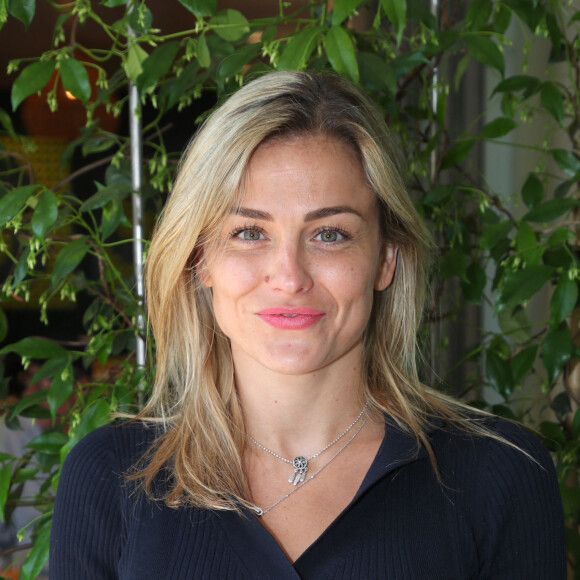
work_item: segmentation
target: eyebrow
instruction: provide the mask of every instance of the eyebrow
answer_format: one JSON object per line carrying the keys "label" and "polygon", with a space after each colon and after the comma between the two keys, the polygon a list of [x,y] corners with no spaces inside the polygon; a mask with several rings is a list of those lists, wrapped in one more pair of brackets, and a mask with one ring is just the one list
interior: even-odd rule
{"label": "eyebrow", "polygon": [[[343,213],[350,213],[356,215],[362,219],[364,217],[356,210],[349,206],[334,206],[323,208],[309,212],[305,215],[304,221],[308,222]],[[267,212],[259,210],[243,207],[238,207],[234,213],[241,216],[254,219],[259,219],[267,221],[273,221],[274,219],[272,215]]]}

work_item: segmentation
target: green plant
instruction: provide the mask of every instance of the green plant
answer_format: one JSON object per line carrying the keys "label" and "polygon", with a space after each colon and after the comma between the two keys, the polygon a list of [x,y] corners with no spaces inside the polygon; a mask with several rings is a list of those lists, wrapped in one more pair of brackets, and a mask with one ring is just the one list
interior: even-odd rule
{"label": "green plant", "polygon": [[[174,0],[173,4],[191,13],[191,28],[166,33],[156,28],[152,1],[102,0],[98,8],[87,0],[72,0],[67,4],[50,3],[58,13],[52,48],[36,58],[11,63],[10,72],[19,71],[11,92],[13,111],[41,89],[52,110],[58,107],[58,90],[66,89],[85,105],[87,121],[79,137],[69,143],[63,161],[78,153],[87,159],[74,174],[83,175],[99,165],[107,169],[88,197],[80,198],[68,177],[51,189],[35,182],[24,161],[34,141],[15,132],[8,111],[0,111],[3,133],[22,145],[24,153],[0,148],[0,205],[1,249],[12,265],[2,288],[2,300],[27,300],[37,287],[40,319],[50,328],[50,301],[84,299],[87,305],[82,315],[86,331],[85,344],[72,346],[34,337],[5,345],[0,352],[16,352],[24,358],[43,361],[35,378],[50,378],[51,386],[5,408],[8,423],[19,416],[56,418],[63,403],[70,401],[64,416],[30,444],[35,469],[10,456],[0,454],[0,513],[18,501],[18,483],[43,470],[48,478],[36,500],[45,510],[36,525],[34,547],[23,564],[21,578],[34,578],[46,560],[52,500],[61,462],[78,438],[107,421],[110,411],[134,409],[147,391],[150,369],[136,364],[135,346],[140,337],[140,300],[116,250],[132,244],[127,200],[132,193],[129,136],[103,128],[98,111],[119,115],[128,109],[128,83],[135,84],[142,107],[153,113],[143,116],[144,184],[140,194],[152,212],[159,208],[170,185],[179,152],[167,150],[164,124],[171,111],[186,109],[208,92],[220,99],[249,77],[272,68],[333,69],[363,87],[382,108],[399,143],[412,194],[442,247],[439,274],[435,281],[435,306],[426,316],[426,324],[460,316],[467,304],[486,304],[499,330],[484,332],[455,359],[479,363],[486,369],[461,385],[464,395],[476,404],[524,421],[540,430],[556,458],[568,526],[571,567],[580,559],[580,492],[578,484],[580,441],[580,384],[575,372],[580,356],[578,341],[578,254],[577,249],[580,104],[580,12],[563,0],[473,0],[466,9],[463,2],[446,1],[435,16],[423,0],[339,0],[298,5],[280,1],[275,15],[249,20],[237,9],[218,10],[216,0]],[[517,191],[506,196],[495,190],[474,161],[478,148],[491,142],[531,151],[536,164]],[[449,103],[456,103],[465,73],[474,66],[488,73],[484,107],[464,126],[452,127]],[[524,37],[525,56],[537,41],[549,46],[550,64],[541,79],[526,67],[517,75],[506,74],[505,54],[514,28]],[[28,25],[34,17],[35,0],[17,3],[0,0],[0,23],[13,16]],[[95,360],[110,370],[102,378],[85,384],[74,380],[74,364],[89,365]],[[109,42],[106,46],[83,46],[81,30],[89,21],[101,28]],[[542,126],[533,142],[505,141],[536,118]],[[534,313],[529,304],[537,295],[549,292],[549,307]],[[490,405],[481,394],[485,385],[497,392],[499,402]],[[0,315],[0,339],[7,336],[5,318]],[[555,137],[566,139],[563,145],[551,146]]]}

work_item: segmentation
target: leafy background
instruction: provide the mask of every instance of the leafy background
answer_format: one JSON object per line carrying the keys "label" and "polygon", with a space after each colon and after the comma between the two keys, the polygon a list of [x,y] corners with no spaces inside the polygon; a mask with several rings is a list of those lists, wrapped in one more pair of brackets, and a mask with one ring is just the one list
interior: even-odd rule
{"label": "leafy background", "polygon": [[[272,2],[261,12],[242,2],[226,5],[215,0],[103,0],[99,1],[0,0],[0,24],[19,27],[24,41],[38,23],[36,12],[51,11],[52,43],[46,50],[11,61],[7,71],[14,78],[9,102],[0,112],[0,269],[3,273],[0,318],[1,354],[14,353],[36,366],[32,383],[45,380],[48,386],[1,407],[6,426],[17,429],[20,417],[46,420],[49,426],[27,446],[24,456],[0,455],[0,514],[7,519],[16,505],[32,503],[42,511],[34,526],[32,549],[16,561],[22,579],[39,576],[47,559],[52,506],[61,464],[68,451],[85,434],[108,421],[111,411],[135,410],[149,391],[151,357],[142,365],[135,355],[143,339],[142,306],[131,263],[134,244],[132,204],[138,201],[144,208],[145,240],[169,190],[180,151],[209,108],[247,80],[270,69],[332,69],[361,86],[379,104],[397,140],[413,199],[434,233],[441,251],[438,274],[433,281],[433,304],[425,315],[426,381],[491,411],[522,421],[539,432],[555,457],[567,521],[570,578],[580,577],[577,565],[580,556],[578,466],[580,448],[578,302],[578,141],[580,101],[579,14],[574,3],[560,0],[444,0],[434,9],[424,0],[336,0],[332,2]],[[56,177],[42,181],[34,155],[44,144],[39,118],[46,126],[45,134],[60,135]],[[136,90],[143,157],[139,188],[131,171],[130,86]],[[22,483],[36,478],[43,482],[34,497],[23,496]],[[517,164],[511,183],[502,178],[502,164]],[[168,10],[179,14],[178,26],[165,25]]]}

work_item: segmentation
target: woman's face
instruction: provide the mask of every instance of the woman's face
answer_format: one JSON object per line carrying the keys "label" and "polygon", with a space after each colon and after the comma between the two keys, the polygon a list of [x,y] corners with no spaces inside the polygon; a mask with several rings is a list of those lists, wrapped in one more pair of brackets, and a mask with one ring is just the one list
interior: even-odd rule
{"label": "woman's face", "polygon": [[306,136],[283,141],[272,141],[259,147],[250,161],[247,181],[239,210],[226,218],[221,234],[224,243],[206,253],[206,266],[199,276],[203,284],[212,288],[215,315],[222,331],[229,337],[235,363],[251,363],[284,374],[302,374],[314,372],[339,361],[361,361],[363,336],[371,311],[374,290],[384,290],[391,283],[396,259],[396,249],[384,243],[380,235],[377,203],[374,195],[367,185],[360,165],[353,152],[343,143],[321,136]]}

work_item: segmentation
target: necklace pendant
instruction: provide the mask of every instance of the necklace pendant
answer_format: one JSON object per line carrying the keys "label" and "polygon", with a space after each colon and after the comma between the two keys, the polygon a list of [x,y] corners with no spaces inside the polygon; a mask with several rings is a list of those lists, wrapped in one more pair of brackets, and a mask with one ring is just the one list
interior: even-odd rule
{"label": "necklace pendant", "polygon": [[304,482],[306,474],[308,470],[308,461],[306,457],[302,456],[298,456],[294,458],[293,463],[294,470],[290,477],[289,476],[288,482],[293,484],[295,486],[300,482]]}

